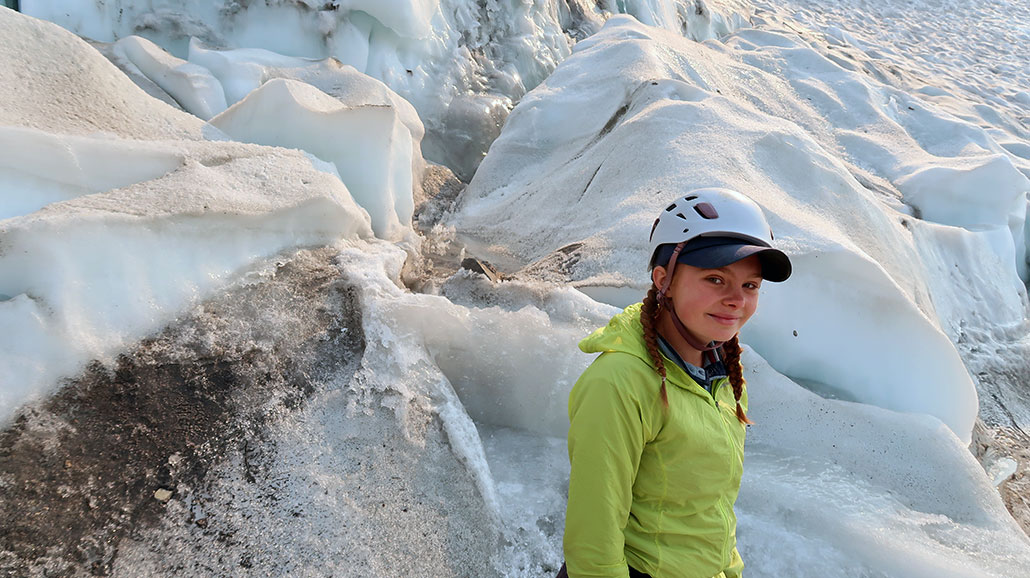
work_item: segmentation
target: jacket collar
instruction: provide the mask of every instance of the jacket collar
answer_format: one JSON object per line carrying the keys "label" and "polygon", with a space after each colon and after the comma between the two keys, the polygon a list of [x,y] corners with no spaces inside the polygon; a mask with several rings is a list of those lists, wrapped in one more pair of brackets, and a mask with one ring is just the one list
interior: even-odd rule
{"label": "jacket collar", "polygon": [[[633,355],[641,359],[650,366],[655,367],[643,338],[643,327],[639,320],[642,303],[637,303],[628,307],[623,311],[612,318],[607,325],[598,329],[579,343],[579,348],[586,353],[598,353],[618,351]],[[682,388],[691,389],[691,384],[701,385],[706,382],[713,383],[720,377],[714,376],[709,380],[698,380],[668,355],[663,355],[671,360],[666,365],[667,381]]]}
{"label": "jacket collar", "polygon": [[665,339],[659,334],[657,337],[659,349],[664,356],[685,371],[692,379],[706,390],[711,392],[713,383],[717,380],[728,377],[728,373],[725,366],[715,349],[715,359],[711,360],[702,367],[696,366],[685,361]]}

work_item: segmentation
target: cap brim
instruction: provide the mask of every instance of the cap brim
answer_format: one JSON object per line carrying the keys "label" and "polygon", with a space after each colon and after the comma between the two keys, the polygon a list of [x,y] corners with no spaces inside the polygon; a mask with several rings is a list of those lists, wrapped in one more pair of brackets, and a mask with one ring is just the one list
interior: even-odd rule
{"label": "cap brim", "polygon": [[787,255],[778,249],[745,243],[727,243],[684,252],[679,255],[677,262],[700,268],[717,268],[724,267],[736,262],[754,255],[758,255],[761,265],[763,279],[772,282],[781,282],[790,277],[792,270],[792,265]]}

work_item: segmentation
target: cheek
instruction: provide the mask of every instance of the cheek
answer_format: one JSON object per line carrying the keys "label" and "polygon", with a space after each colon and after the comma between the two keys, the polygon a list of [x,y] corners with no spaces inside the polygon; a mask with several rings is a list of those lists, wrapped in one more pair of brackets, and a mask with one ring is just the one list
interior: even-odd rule
{"label": "cheek", "polygon": [[743,317],[743,322],[746,322],[755,312],[757,308],[758,302],[758,296],[757,294],[752,297],[746,300],[744,309],[745,313]]}

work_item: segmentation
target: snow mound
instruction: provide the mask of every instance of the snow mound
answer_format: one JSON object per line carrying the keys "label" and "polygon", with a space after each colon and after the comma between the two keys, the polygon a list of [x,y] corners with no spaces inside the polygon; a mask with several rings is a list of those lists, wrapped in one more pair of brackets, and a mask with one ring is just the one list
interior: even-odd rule
{"label": "snow mound", "polygon": [[330,61],[316,59],[285,56],[268,50],[257,48],[243,48],[228,50],[217,50],[205,47],[197,38],[190,38],[188,58],[190,62],[208,69],[219,81],[224,90],[228,105],[235,104],[270,78],[281,76],[290,69],[320,67]]}
{"label": "snow mound", "polygon": [[994,253],[1005,261],[1020,264],[1019,273],[1024,280],[1030,280],[1026,264],[1027,246],[1023,241],[1025,224],[1027,217],[1027,193],[1030,189],[1030,180],[1017,169],[1007,155],[995,155],[985,158],[976,158],[964,163],[956,162],[949,166],[935,166],[921,167],[896,181],[906,201],[918,209],[922,218],[934,222],[962,227],[975,231],[1005,230],[1010,232],[1010,239],[1002,239],[993,247]]}
{"label": "snow mound", "polygon": [[1030,542],[1012,519],[978,463],[959,439],[935,420],[924,416],[896,413],[867,405],[820,398],[779,374],[747,348],[743,360],[755,426],[749,428],[747,464],[737,505],[739,538],[744,558],[755,577],[834,575],[846,567],[850,576],[900,576],[997,577],[1019,575],[1030,554]]}
{"label": "snow mound", "polygon": [[188,112],[206,121],[227,109],[225,94],[220,82],[205,68],[174,57],[149,40],[138,36],[129,36],[118,41],[115,45],[115,51],[122,54],[145,75],[173,98]]}
{"label": "snow mound", "polygon": [[[413,190],[419,183],[424,162],[421,155],[421,142],[426,130],[413,107],[383,84],[334,59],[316,60],[289,57],[259,49],[220,51],[207,49],[195,40],[190,45],[192,63],[176,58],[145,38],[130,35],[114,44],[114,57],[126,60],[187,110],[222,131],[209,134],[221,136],[227,132],[235,140],[304,150],[335,166],[334,172],[343,179],[358,202],[369,211],[376,234],[391,241],[413,237],[410,222],[414,209]],[[280,122],[283,113],[291,115],[289,123]],[[362,135],[363,139],[345,138],[341,135]],[[226,111],[226,102],[233,103],[233,110]]]}
{"label": "snow mound", "polygon": [[321,59],[298,58],[281,55],[267,50],[256,48],[221,50],[210,49],[194,38],[189,45],[189,61],[207,68],[222,83],[228,105],[234,104],[267,81],[276,78],[285,78],[307,83],[351,106],[392,106],[413,135],[420,140],[425,133],[425,129],[414,107],[383,83],[332,57]]}
{"label": "snow mound", "polygon": [[[175,314],[227,280],[236,271],[256,258],[269,256],[289,248],[333,243],[337,240],[371,235],[366,213],[357,207],[340,181],[317,169],[300,153],[233,143],[158,144],[131,143],[138,152],[148,150],[157,174],[172,159],[182,164],[166,175],[98,193],[50,204],[30,214],[0,221],[0,308],[3,327],[11,328],[0,339],[0,419],[7,420],[18,406],[51,390],[60,378],[79,371],[89,359],[107,357],[166,324]],[[101,167],[125,160],[120,154],[127,145],[111,146],[101,139],[89,152]],[[89,189],[91,175],[64,174],[71,189]],[[147,175],[129,173],[118,177],[130,181]],[[87,138],[72,143],[90,149]]]}
{"label": "snow mound", "polygon": [[200,120],[153,98],[141,90],[103,56],[81,39],[54,24],[34,19],[9,9],[0,7],[0,67],[0,125],[29,127],[46,131],[84,135],[106,133],[134,139],[200,139],[203,124]]}
{"label": "snow mound", "polygon": [[876,263],[851,251],[836,249],[791,254],[795,269],[789,287],[763,287],[761,314],[757,314],[741,334],[745,341],[776,360],[777,369],[822,394],[906,412],[926,413],[937,417],[968,442],[978,406],[977,395],[965,367],[947,336],[931,323],[915,305],[900,294],[896,285]]}
{"label": "snow mound", "polygon": [[[578,44],[577,52],[514,109],[502,133],[462,198],[453,223],[462,235],[506,247],[522,265],[579,242],[586,246],[568,272],[569,280],[596,295],[628,296],[618,286],[635,289],[638,300],[646,286],[646,234],[655,215],[678,193],[702,186],[725,186],[746,192],[764,207],[779,241],[797,263],[788,287],[764,286],[762,306],[743,336],[779,370],[796,378],[825,385],[848,398],[901,411],[927,412],[938,417],[968,441],[978,405],[973,384],[934,310],[929,285],[938,282],[920,264],[919,254],[903,221],[913,219],[895,197],[884,199],[857,181],[848,163],[837,157],[829,135],[812,136],[820,120],[809,110],[795,116],[782,109],[805,98],[774,100],[778,90],[789,90],[782,81],[736,59],[730,47],[698,43],[616,16],[598,34]],[[752,45],[761,37],[764,51],[794,50],[793,40],[781,35],[746,31]],[[851,108],[871,107],[867,90],[841,97]],[[998,272],[1000,284],[1010,287],[1019,280],[1011,266]],[[888,316],[866,316],[872,307],[896,313]],[[593,89],[603,79],[612,90]]]}
{"label": "snow mound", "polygon": [[[310,85],[293,80],[273,79],[212,120],[211,124],[237,140],[304,150],[324,161],[331,162],[355,199],[371,216],[373,229],[380,238],[399,240],[412,236],[411,219],[414,210],[413,187],[420,184],[422,159],[418,152],[418,134],[413,134],[404,121],[405,110],[394,107],[389,101],[354,105],[344,103]],[[370,84],[378,82],[365,77]]]}

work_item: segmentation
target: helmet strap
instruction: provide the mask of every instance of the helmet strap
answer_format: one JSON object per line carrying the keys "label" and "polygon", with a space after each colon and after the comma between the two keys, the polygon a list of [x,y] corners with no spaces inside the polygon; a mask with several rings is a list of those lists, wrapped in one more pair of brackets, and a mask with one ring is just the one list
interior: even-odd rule
{"label": "helmet strap", "polygon": [[679,255],[687,242],[681,242],[676,245],[668,263],[666,265],[666,275],[663,281],[662,285],[659,289],[659,296],[663,298],[671,284],[673,274],[677,261]]}
{"label": "helmet strap", "polygon": [[717,349],[722,346],[724,342],[712,341],[705,343],[695,336],[680,320],[671,300],[663,293],[658,296],[659,304],[669,312],[673,325],[679,334],[690,346],[699,351],[704,352]]}
{"label": "helmet strap", "polygon": [[658,301],[661,307],[669,312],[673,325],[682,338],[693,348],[702,352],[714,350],[722,346],[724,342],[713,341],[706,343],[702,341],[686,328],[679,318],[671,299],[667,295],[667,291],[671,284],[678,257],[686,243],[681,241],[676,246],[666,267],[666,274],[658,293]]}

